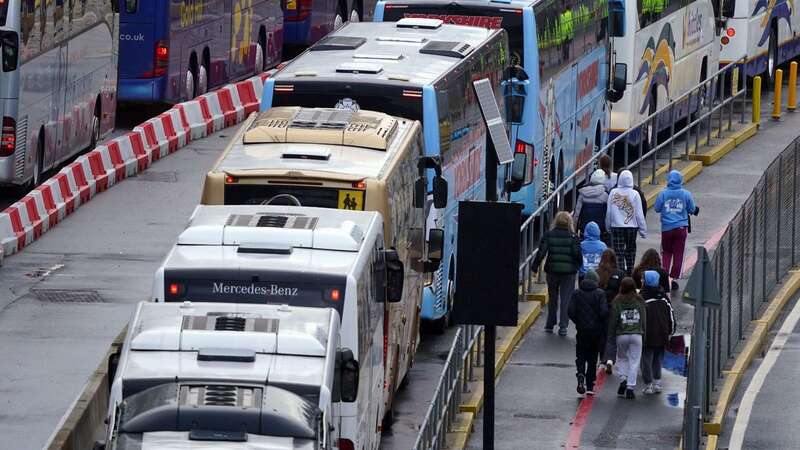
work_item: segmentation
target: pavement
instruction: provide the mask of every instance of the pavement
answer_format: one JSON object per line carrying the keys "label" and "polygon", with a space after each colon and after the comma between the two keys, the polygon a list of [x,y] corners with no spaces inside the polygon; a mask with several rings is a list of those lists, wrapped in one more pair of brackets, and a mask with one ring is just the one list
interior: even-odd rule
{"label": "pavement", "polygon": [[[567,447],[572,448],[674,449],[678,446],[681,434],[686,381],[682,374],[680,354],[670,355],[673,369],[665,374],[663,394],[647,397],[640,393],[634,401],[618,399],[615,392],[618,382],[614,376],[605,381],[593,400],[580,400],[575,392],[574,327],[566,338],[543,333],[543,322],[535,325],[519,345],[497,385],[497,406],[495,414],[496,438],[495,446],[499,449],[547,449]],[[757,183],[764,171],[778,154],[796,137],[800,128],[800,114],[785,113],[780,121],[762,119],[760,132],[713,165],[707,167],[686,185],[701,208],[700,216],[693,220],[693,229],[687,241],[686,262],[691,261],[694,247],[705,244],[712,247]],[[638,241],[639,256],[649,247],[660,247],[659,216],[651,211],[647,216],[649,236]],[[689,335],[692,325],[692,308],[677,300],[674,304],[679,334]],[[479,414],[466,449],[482,449],[482,415]],[[749,448],[796,448],[800,446],[759,446]]]}

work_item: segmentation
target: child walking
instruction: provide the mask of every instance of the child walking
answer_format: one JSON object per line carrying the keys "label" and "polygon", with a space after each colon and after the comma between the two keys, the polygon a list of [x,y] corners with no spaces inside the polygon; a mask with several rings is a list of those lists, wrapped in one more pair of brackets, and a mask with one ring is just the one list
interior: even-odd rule
{"label": "child walking", "polygon": [[594,386],[598,360],[605,344],[605,332],[604,328],[608,314],[608,307],[605,297],[605,292],[598,287],[598,274],[593,270],[588,270],[579,285],[579,289],[573,292],[568,309],[568,316],[575,324],[577,330],[576,341],[577,392],[581,394],[594,395]]}
{"label": "child walking", "polygon": [[[599,278],[599,287],[605,291],[605,297],[609,306],[619,293],[621,281],[625,278],[625,272],[617,267],[617,257],[613,249],[608,248],[602,254],[600,263],[596,271]],[[602,355],[601,364],[604,368],[607,374],[611,374],[616,355],[616,340],[615,336],[609,336],[607,332],[608,326],[606,326],[606,345]]]}
{"label": "child walking", "polygon": [[675,331],[675,321],[672,307],[660,286],[660,275],[657,271],[649,270],[644,272],[644,287],[640,292],[640,296],[645,299],[646,313],[646,332],[641,363],[641,369],[643,380],[645,384],[644,394],[653,394],[662,392],[661,377],[662,363],[666,346],[670,337]]}
{"label": "child walking", "polygon": [[596,271],[600,263],[603,252],[607,249],[607,245],[601,240],[601,230],[598,224],[593,221],[591,221],[586,224],[584,231],[584,238],[580,243],[583,259],[583,263],[579,271],[579,277],[581,281],[589,269]]}
{"label": "child walking", "polygon": [[620,293],[614,300],[612,304],[609,322],[609,335],[616,337],[617,351],[615,370],[621,381],[617,392],[618,396],[630,399],[636,398],[634,392],[637,380],[642,351],[642,338],[646,331],[646,309],[643,301],[636,291],[635,283],[632,278],[627,277],[621,282]]}

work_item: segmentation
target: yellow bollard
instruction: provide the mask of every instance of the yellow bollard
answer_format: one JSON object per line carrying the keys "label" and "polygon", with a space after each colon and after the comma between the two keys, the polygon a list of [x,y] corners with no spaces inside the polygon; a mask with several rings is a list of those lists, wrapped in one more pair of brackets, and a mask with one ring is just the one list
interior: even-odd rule
{"label": "yellow bollard", "polygon": [[780,120],[781,114],[781,109],[782,77],[783,73],[781,69],[777,69],[775,73],[774,88],[773,108],[772,115],[772,120]]}
{"label": "yellow bollard", "polygon": [[761,76],[755,76],[753,80],[752,107],[752,118],[751,122],[757,124],[760,122],[761,106]]}
{"label": "yellow bollard", "polygon": [[787,106],[787,110],[791,112],[795,111],[796,107],[797,99],[797,69],[798,63],[793,61],[790,65],[789,79],[788,94]]}

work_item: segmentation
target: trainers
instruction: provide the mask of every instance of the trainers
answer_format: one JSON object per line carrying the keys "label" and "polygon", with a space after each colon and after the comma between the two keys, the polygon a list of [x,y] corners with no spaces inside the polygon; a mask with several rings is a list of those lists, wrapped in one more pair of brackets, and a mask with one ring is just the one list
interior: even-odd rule
{"label": "trainers", "polygon": [[635,399],[635,395],[634,390],[635,389],[630,388],[626,389],[625,396],[626,399]]}
{"label": "trainers", "polygon": [[558,334],[562,337],[567,336],[567,329],[565,328],[560,328]]}
{"label": "trainers", "polygon": [[653,392],[657,394],[662,392],[662,386],[660,380],[658,380],[654,382],[653,387]]}
{"label": "trainers", "polygon": [[673,280],[671,283],[671,290],[674,291],[675,291],[679,290],[679,284],[675,281]]}
{"label": "trainers", "polygon": [[617,392],[618,396],[622,397],[625,395],[627,387],[627,383],[624,379],[620,384],[618,389]]}
{"label": "trainers", "polygon": [[553,332],[553,327],[545,327],[544,331],[547,333],[548,333],[552,334]]}
{"label": "trainers", "polygon": [[613,361],[609,360],[605,363],[605,371],[607,375],[611,375],[613,370],[613,365],[614,365]]}
{"label": "trainers", "polygon": [[643,394],[650,395],[656,393],[652,384],[647,384],[644,390],[643,389]]}
{"label": "trainers", "polygon": [[586,393],[586,389],[584,384],[585,376],[582,374],[577,374],[577,389],[578,394],[582,394],[581,395]]}
{"label": "trainers", "polygon": [[592,388],[588,388],[586,391],[586,395],[589,396],[593,396],[594,394],[594,392]]}

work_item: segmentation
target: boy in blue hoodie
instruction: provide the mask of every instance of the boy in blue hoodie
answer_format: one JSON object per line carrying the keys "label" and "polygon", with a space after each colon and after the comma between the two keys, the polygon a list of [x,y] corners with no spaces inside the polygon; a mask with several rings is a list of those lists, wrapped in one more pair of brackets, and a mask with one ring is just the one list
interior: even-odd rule
{"label": "boy in blue hoodie", "polygon": [[583,263],[579,270],[579,277],[581,281],[589,269],[590,270],[596,271],[601,259],[603,252],[607,249],[607,245],[601,240],[601,233],[599,225],[593,221],[589,221],[584,228],[584,238],[580,244],[583,256]]}
{"label": "boy in blue hoodie", "polygon": [[682,269],[683,258],[689,223],[689,214],[696,215],[699,211],[690,192],[682,187],[683,177],[680,172],[673,170],[668,174],[668,187],[659,193],[654,207],[655,211],[661,215],[661,223],[662,239],[661,244],[662,252],[661,256],[663,269],[668,272],[673,280],[671,286],[672,290],[678,289],[678,285],[674,280],[680,278]]}

